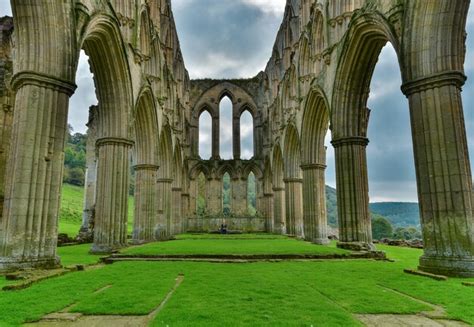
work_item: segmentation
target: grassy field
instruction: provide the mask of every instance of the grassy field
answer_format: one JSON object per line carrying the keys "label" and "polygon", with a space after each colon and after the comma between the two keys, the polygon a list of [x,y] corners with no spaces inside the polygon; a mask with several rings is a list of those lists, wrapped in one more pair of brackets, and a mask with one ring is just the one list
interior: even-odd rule
{"label": "grassy field", "polygon": [[[84,191],[84,187],[80,187],[68,184],[63,184],[62,191],[60,214],[58,227],[59,233],[64,233],[72,237],[76,236],[80,228],[82,220],[83,205]],[[133,228],[134,197],[129,197],[128,213],[128,232],[131,233]]]}
{"label": "grassy field", "polygon": [[177,241],[151,243],[125,249],[121,253],[136,255],[155,255],[159,254],[174,255],[202,254],[205,255],[228,254],[240,255],[255,254],[348,254],[351,252],[345,250],[339,249],[334,246],[326,246],[316,245],[306,242],[281,236],[275,235],[244,234],[240,235],[214,235],[204,234],[200,236],[196,235],[188,235],[177,235]]}
{"label": "grassy field", "polygon": [[[146,315],[159,305],[168,291],[172,288],[178,275],[183,274],[185,279],[151,325],[156,326],[361,326],[353,315],[361,313],[388,313],[403,314],[414,313],[431,309],[427,305],[406,297],[400,293],[431,303],[443,306],[450,317],[474,324],[474,289],[460,285],[463,280],[451,278],[447,281],[437,281],[403,273],[403,268],[415,268],[422,251],[413,249],[379,246],[395,262],[362,260],[352,261],[336,260],[336,261],[229,264],[178,262],[123,262],[88,271],[72,273],[36,284],[27,289],[18,291],[0,291],[0,326],[18,325],[26,321],[36,320],[48,313],[55,312],[74,304],[71,311],[89,314]],[[212,253],[216,247],[222,249],[222,242],[240,242],[241,248],[254,253],[261,251],[262,242],[272,242],[271,247],[295,251],[294,242],[308,244],[303,242],[279,237],[242,235],[240,240],[222,240],[220,236],[207,236],[201,239],[195,235],[182,235],[179,240],[163,243],[181,247],[187,242],[195,242],[195,253],[199,253],[208,246],[206,253]],[[99,257],[88,255],[88,245],[59,248],[59,253],[64,264],[95,263]],[[96,291],[110,285],[110,287],[97,294]],[[304,244],[297,251],[307,251]],[[6,283],[0,277],[0,286]],[[130,248],[127,252],[144,247]]]}

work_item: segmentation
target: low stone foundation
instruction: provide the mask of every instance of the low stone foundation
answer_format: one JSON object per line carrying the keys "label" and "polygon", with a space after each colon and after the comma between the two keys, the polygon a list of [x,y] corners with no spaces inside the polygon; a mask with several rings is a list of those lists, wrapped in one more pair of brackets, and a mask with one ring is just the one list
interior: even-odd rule
{"label": "low stone foundation", "polygon": [[219,230],[222,224],[226,225],[228,230],[246,232],[266,232],[266,219],[258,217],[245,217],[241,218],[227,217],[209,217],[200,217],[198,218],[188,218],[188,222],[187,229],[188,232],[206,232],[206,233]]}

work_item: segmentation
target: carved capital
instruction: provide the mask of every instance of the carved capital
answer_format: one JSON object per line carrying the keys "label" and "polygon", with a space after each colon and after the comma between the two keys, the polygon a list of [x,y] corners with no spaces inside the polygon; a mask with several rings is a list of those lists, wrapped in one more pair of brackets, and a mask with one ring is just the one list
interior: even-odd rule
{"label": "carved capital", "polygon": [[450,71],[448,72],[444,72],[420,78],[404,83],[401,88],[403,93],[408,97],[412,94],[417,93],[431,89],[449,85],[453,85],[459,88],[463,86],[467,78],[462,72],[458,71]]}
{"label": "carved capital", "polygon": [[14,91],[18,91],[22,87],[26,85],[32,85],[36,86],[49,88],[66,94],[70,97],[74,93],[77,87],[75,83],[50,75],[45,74],[32,71],[23,71],[14,75],[11,81],[11,86]]}
{"label": "carved capital", "polygon": [[106,138],[101,138],[96,141],[96,147],[100,147],[106,145],[120,145],[126,147],[131,147],[135,144],[134,143],[133,141],[128,139],[115,137],[104,137]]}
{"label": "carved capital", "polygon": [[327,167],[328,166],[324,164],[320,164],[314,163],[312,164],[303,164],[299,167],[303,170],[325,170]]}
{"label": "carved capital", "polygon": [[370,143],[369,142],[368,138],[364,137],[346,137],[342,138],[336,139],[331,142],[331,143],[335,149],[336,148],[346,145],[357,145],[366,146]]}
{"label": "carved capital", "polygon": [[153,171],[158,171],[159,167],[158,165],[148,164],[138,164],[134,166],[134,170],[137,171],[148,171],[146,170]]}

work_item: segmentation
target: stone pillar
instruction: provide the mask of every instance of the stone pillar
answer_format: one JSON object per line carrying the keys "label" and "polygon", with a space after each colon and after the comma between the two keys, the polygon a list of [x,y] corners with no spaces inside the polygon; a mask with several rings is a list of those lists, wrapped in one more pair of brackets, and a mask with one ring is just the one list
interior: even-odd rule
{"label": "stone pillar", "polygon": [[420,260],[420,270],[454,276],[474,276],[474,201],[471,174],[461,96],[461,88],[465,81],[465,76],[459,72],[447,72],[412,81],[403,85],[402,89],[409,99],[417,181],[424,245],[424,253]]}
{"label": "stone pillar", "polygon": [[374,249],[372,242],[371,222],[369,211],[369,204],[368,183],[366,153],[366,147],[368,144],[368,139],[364,137],[349,137],[331,141],[335,150],[337,193],[340,241],[337,247],[355,250],[370,250]]}
{"label": "stone pillar", "polygon": [[236,179],[232,179],[232,210],[234,215],[241,216],[249,216],[248,212],[247,201],[247,179],[234,178]]}
{"label": "stone pillar", "polygon": [[241,147],[240,126],[240,117],[233,117],[233,156],[234,160],[240,160],[241,154]]}
{"label": "stone pillar", "polygon": [[172,234],[174,235],[183,233],[182,222],[182,205],[181,201],[182,197],[182,188],[180,187],[172,187],[172,207],[173,211],[172,220],[173,229]]}
{"label": "stone pillar", "polygon": [[90,253],[111,253],[123,247],[127,246],[127,230],[128,206],[130,154],[130,150],[134,143],[126,139],[109,137],[98,139],[96,144],[98,151],[97,183],[96,212],[94,230],[94,242]]}
{"label": "stone pillar", "polygon": [[286,216],[285,193],[285,187],[273,187],[273,200],[274,208],[273,212],[274,216],[273,229],[274,233],[281,234],[287,234],[286,225]]}
{"label": "stone pillar", "polygon": [[303,220],[305,240],[317,244],[325,244],[329,243],[327,232],[327,218],[326,203],[325,180],[325,175],[326,165],[322,164],[309,164],[301,166],[303,173]]}
{"label": "stone pillar", "polygon": [[172,232],[171,220],[172,200],[172,184],[173,180],[168,178],[160,178],[157,180],[158,186],[158,201],[159,215],[158,222],[155,229],[155,238],[158,240],[167,240],[171,238]]}
{"label": "stone pillar", "polygon": [[266,231],[270,233],[275,231],[274,224],[274,208],[273,193],[266,193],[265,192],[263,202],[264,200],[264,210],[263,214],[266,220]]}
{"label": "stone pillar", "polygon": [[148,164],[135,165],[135,201],[133,239],[133,243],[138,244],[154,241],[155,239],[155,232],[158,219],[158,207],[156,198],[158,194],[157,179],[159,167],[160,166]]}
{"label": "stone pillar", "polygon": [[64,148],[67,123],[67,111],[70,97],[76,88],[74,84],[54,77],[32,72],[24,72],[16,75],[11,83],[16,93],[15,112],[13,126],[13,134],[5,184],[5,198],[3,216],[0,221],[0,271],[25,267],[55,267],[60,261],[56,255],[57,229],[64,160]]}
{"label": "stone pillar", "polygon": [[11,47],[12,43],[13,23],[13,19],[6,16],[0,19],[0,222],[3,209],[3,204],[5,197],[5,176],[8,159],[10,153],[11,137],[13,125],[14,95],[9,85],[9,81],[13,73],[12,51]]}
{"label": "stone pillar", "polygon": [[219,127],[220,125],[218,117],[212,117],[212,158],[210,159],[217,160],[221,159],[219,154],[220,152],[220,145],[219,138],[220,140]]}
{"label": "stone pillar", "polygon": [[187,231],[187,227],[188,225],[187,220],[189,217],[191,212],[190,209],[190,200],[191,198],[190,193],[182,193],[181,196],[182,213],[181,226],[183,232],[186,233]]}
{"label": "stone pillar", "polygon": [[302,183],[302,179],[298,178],[284,178],[285,185],[286,205],[286,227],[287,225],[286,234],[299,237],[303,238],[303,198]]}
{"label": "stone pillar", "polygon": [[88,239],[93,237],[93,232],[96,198],[97,176],[97,152],[96,150],[97,132],[98,120],[97,122],[98,112],[98,106],[91,106],[89,110],[89,120],[87,124],[88,129],[87,132],[86,155],[86,165],[85,184],[84,201],[82,223],[79,233],[80,237]]}
{"label": "stone pillar", "polygon": [[190,182],[189,204],[189,208],[188,215],[191,216],[196,217],[197,215],[197,205],[198,187],[197,183],[198,184],[197,180],[191,179]]}
{"label": "stone pillar", "polygon": [[214,178],[216,179],[211,179],[208,181],[207,198],[207,202],[206,200],[208,212],[211,215],[218,215],[222,214],[222,183],[221,179]]}

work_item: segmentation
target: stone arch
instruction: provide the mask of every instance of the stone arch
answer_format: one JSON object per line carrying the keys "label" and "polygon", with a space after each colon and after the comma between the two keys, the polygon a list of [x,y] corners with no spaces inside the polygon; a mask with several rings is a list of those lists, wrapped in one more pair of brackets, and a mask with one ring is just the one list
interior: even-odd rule
{"label": "stone arch", "polygon": [[285,179],[294,178],[301,178],[301,149],[300,138],[297,130],[295,126],[291,124],[287,126],[284,141],[284,149],[283,154],[285,166]]}
{"label": "stone arch", "polygon": [[360,11],[355,14],[343,39],[342,51],[337,68],[333,92],[331,118],[332,143],[335,149],[336,165],[336,181],[341,247],[346,247],[347,244],[357,244],[363,248],[368,249],[373,248],[369,204],[366,147],[368,145],[367,130],[370,111],[367,106],[372,75],[380,53],[384,45],[390,40],[398,56],[399,52],[399,44],[395,32],[383,16],[375,12]]}
{"label": "stone arch", "polygon": [[311,57],[313,57],[320,61],[322,60],[323,54],[322,56],[323,51],[326,47],[326,43],[324,17],[322,12],[320,8],[315,8],[313,12],[311,23],[311,35],[312,39],[311,46]]}
{"label": "stone arch", "polygon": [[169,125],[165,125],[162,129],[159,145],[159,165],[160,167],[158,171],[158,198],[159,212],[160,212],[158,225],[157,238],[161,240],[168,239],[173,234],[172,217],[172,194],[173,172],[173,145],[171,129]]}
{"label": "stone arch", "polygon": [[248,162],[244,167],[242,173],[242,177],[245,178],[251,173],[249,172],[253,172],[257,180],[263,178],[263,173],[260,167],[254,162]]}
{"label": "stone arch", "polygon": [[159,133],[159,124],[157,114],[157,109],[151,89],[149,87],[145,87],[141,91],[135,108],[133,122],[134,122],[135,142],[134,148],[137,165],[147,164],[150,165],[158,165],[158,147],[160,134]]}
{"label": "stone arch", "polygon": [[92,17],[85,31],[82,44],[87,55],[89,56],[91,68],[94,74],[97,96],[100,104],[99,117],[99,138],[104,137],[110,137],[129,138],[129,126],[128,122],[131,116],[132,102],[132,84],[125,46],[123,42],[118,24],[111,16],[101,14]]}
{"label": "stone arch", "polygon": [[302,121],[301,136],[301,160],[303,165],[310,164],[318,164],[325,165],[325,148],[324,143],[326,135],[328,131],[329,123],[329,105],[326,97],[320,88],[313,88],[310,92],[306,99]]}
{"label": "stone arch", "polygon": [[230,176],[232,180],[234,180],[239,179],[239,175],[235,168],[229,163],[225,163],[219,167],[216,172],[216,178],[220,180],[221,180],[225,173],[228,173]]}
{"label": "stone arch", "polygon": [[169,125],[165,125],[162,129],[160,138],[159,147],[159,167],[160,165],[159,174],[159,178],[172,179],[173,173],[173,145],[171,129]]}
{"label": "stone arch", "polygon": [[384,45],[390,41],[399,55],[399,44],[397,36],[389,23],[379,13],[363,13],[354,17],[343,40],[342,53],[339,60],[333,89],[332,108],[333,108],[331,116],[333,139],[349,137],[366,137],[369,114],[366,106],[370,90],[372,75],[380,53]]}
{"label": "stone arch", "polygon": [[208,166],[202,163],[198,163],[192,167],[189,173],[189,177],[191,180],[195,180],[201,172],[204,174],[207,179],[210,179],[212,175],[211,176],[211,171],[208,167]]}
{"label": "stone arch", "polygon": [[145,5],[142,10],[140,16],[139,44],[139,48],[142,56],[141,60],[146,61],[150,59],[152,52],[152,29],[153,31],[152,22],[149,16],[149,9],[147,5]]}
{"label": "stone arch", "polygon": [[172,234],[179,234],[183,232],[185,227],[185,221],[182,214],[182,204],[183,182],[184,176],[182,175],[183,169],[182,147],[181,146],[179,140],[177,140],[174,150],[173,159],[173,171],[172,194]]}
{"label": "stone arch", "polygon": [[156,206],[157,188],[156,182],[159,168],[158,163],[158,146],[159,136],[157,111],[155,105],[153,96],[149,88],[145,87],[141,92],[139,96],[134,114],[134,127],[136,143],[134,149],[136,161],[135,170],[135,203],[134,220],[133,239],[134,243],[142,243],[155,240],[155,225],[158,218],[158,207]]}
{"label": "stone arch", "polygon": [[291,124],[287,126],[284,141],[284,150],[283,154],[285,163],[285,176],[284,180],[285,184],[286,206],[286,232],[290,235],[294,235],[299,237],[303,237],[303,224],[302,181],[301,158],[301,149],[300,140],[297,129],[294,125]]}
{"label": "stone arch", "polygon": [[98,139],[96,145],[98,149],[96,212],[94,243],[91,251],[98,253],[110,252],[127,244],[127,231],[124,227],[128,218],[129,159],[129,151],[133,143],[130,139],[132,127],[130,123],[132,116],[133,96],[131,76],[125,48],[118,21],[112,16],[105,14],[98,14],[91,17],[82,37],[82,47],[90,59],[91,70],[93,71],[97,97],[99,102],[98,118]]}
{"label": "stone arch", "polygon": [[283,156],[280,145],[277,143],[273,149],[272,165],[273,179],[274,207],[274,217],[273,221],[274,231],[282,234],[286,233],[286,208],[285,201],[284,164]]}
{"label": "stone arch", "polygon": [[329,124],[329,112],[328,103],[323,91],[316,87],[311,90],[306,100],[302,124],[302,134],[301,139],[302,151],[303,191],[303,220],[304,236],[307,241],[319,244],[324,244],[328,243],[327,232],[327,220],[325,182],[326,156],[326,148],[324,143]]}

